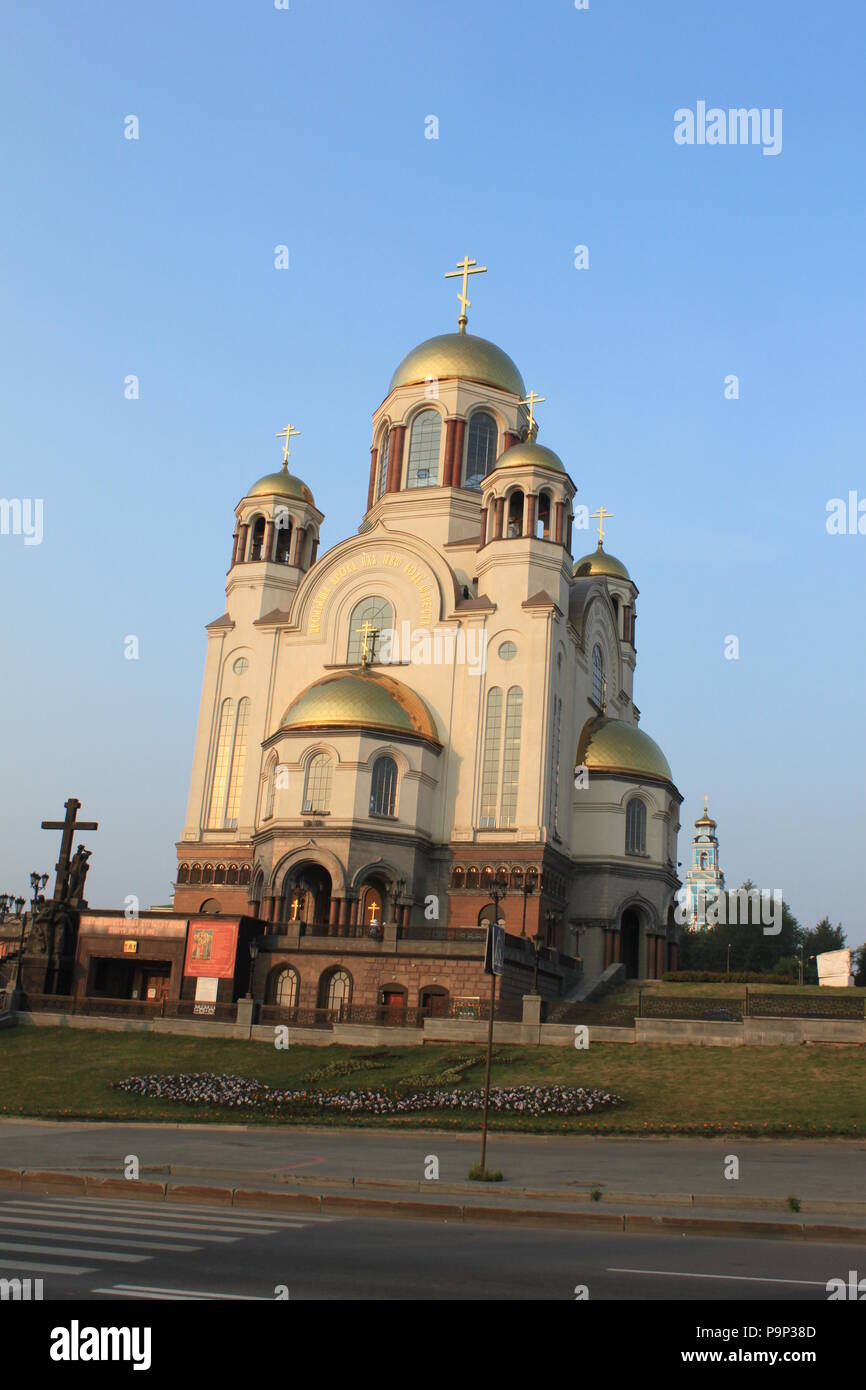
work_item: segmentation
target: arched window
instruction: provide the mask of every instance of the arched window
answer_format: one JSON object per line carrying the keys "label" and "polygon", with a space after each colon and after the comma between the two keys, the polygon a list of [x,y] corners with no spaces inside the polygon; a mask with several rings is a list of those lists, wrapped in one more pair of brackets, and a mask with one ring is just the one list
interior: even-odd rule
{"label": "arched window", "polygon": [[626,830],[625,849],[627,854],[638,854],[642,855],[646,853],[646,808],[644,802],[638,797],[634,797],[628,802],[626,810]]}
{"label": "arched window", "polygon": [[262,551],[265,529],[265,518],[259,515],[255,520],[251,531],[249,561],[257,561],[263,559]]}
{"label": "arched window", "polygon": [[324,753],[319,753],[311,757],[307,765],[302,812],[321,814],[330,812],[333,765],[330,757]]}
{"label": "arched window", "polygon": [[516,825],[516,819],[520,758],[522,715],[522,689],[516,686],[509,689],[506,704],[505,732],[500,820],[500,826],[509,827]]}
{"label": "arched window", "polygon": [[600,709],[604,701],[604,663],[601,645],[597,644],[593,646],[592,657],[592,700]]}
{"label": "arched window", "polygon": [[276,516],[276,540],[275,559],[277,563],[288,564],[290,559],[291,545],[293,530],[292,520],[287,511],[281,507]]}
{"label": "arched window", "polygon": [[699,867],[703,870],[707,868],[707,857],[706,853],[701,853],[700,858],[700,863]]}
{"label": "arched window", "polygon": [[223,864],[218,864],[214,873],[214,882],[218,884],[226,883],[226,866]]}
{"label": "arched window", "polygon": [[365,623],[369,625],[366,629],[368,661],[376,661],[381,639],[381,634],[394,627],[394,611],[392,605],[381,596],[370,596],[357,603],[352,609],[349,620],[349,631],[346,661],[350,664],[361,663],[364,646]]}
{"label": "arched window", "polygon": [[397,774],[397,765],[392,757],[385,755],[377,759],[374,765],[371,784],[370,811],[371,816],[393,817],[395,813]]}
{"label": "arched window", "polygon": [[441,432],[441,417],[438,411],[431,409],[425,409],[418,414],[413,422],[409,450],[406,487],[411,488],[437,486],[439,481],[439,459]]}
{"label": "arched window", "polygon": [[464,868],[460,867],[455,867],[452,872],[451,884],[452,890],[462,890],[464,886],[465,878]]}
{"label": "arched window", "polygon": [[207,828],[216,829],[236,829],[245,760],[250,701],[246,696],[236,706],[231,699],[223,700],[214,768]]}
{"label": "arched window", "polygon": [[192,865],[190,876],[190,882],[193,884],[200,884],[202,880],[202,870],[199,864]]}
{"label": "arched window", "polygon": [[297,972],[292,968],[286,968],[281,971],[277,977],[274,987],[274,1004],[280,1007],[292,1009],[297,1007],[299,988],[299,978]]}
{"label": "arched window", "polygon": [[389,458],[390,430],[386,427],[379,446],[378,457],[378,473],[375,500],[380,499],[384,494],[386,489]]}
{"label": "arched window", "polygon": [[480,828],[495,828],[498,797],[499,769],[501,752],[502,722],[502,690],[493,686],[488,692],[481,788]]}
{"label": "arched window", "polygon": [[337,969],[324,975],[320,988],[320,1007],[336,1011],[340,1010],[351,1002],[352,986],[351,978],[345,970]]}
{"label": "arched window", "polygon": [[497,454],[498,432],[496,422],[492,416],[482,410],[472,414],[468,427],[464,486],[468,488],[480,489],[482,481],[494,467]]}
{"label": "arched window", "polygon": [[181,864],[179,867],[177,882],[179,883],[187,883],[189,880],[189,868],[188,864]]}
{"label": "arched window", "polygon": [[551,539],[551,514],[552,510],[550,493],[543,491],[538,495],[538,509],[536,523],[536,538],[547,540]]}
{"label": "arched window", "polygon": [[506,539],[519,539],[522,535],[523,529],[524,493],[519,489],[512,492],[509,497],[505,533]]}
{"label": "arched window", "polygon": [[263,819],[267,820],[273,817],[275,806],[275,799],[278,759],[274,754],[269,761],[266,776],[265,801],[263,815]]}
{"label": "arched window", "polygon": [[467,889],[473,890],[477,890],[479,886],[479,869],[473,866],[468,869],[467,876]]}

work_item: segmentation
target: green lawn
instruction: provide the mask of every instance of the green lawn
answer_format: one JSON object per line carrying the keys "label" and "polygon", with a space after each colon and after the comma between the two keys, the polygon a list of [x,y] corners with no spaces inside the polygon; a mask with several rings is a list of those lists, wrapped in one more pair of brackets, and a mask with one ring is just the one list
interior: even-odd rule
{"label": "green lawn", "polygon": [[[616,1092],[625,1103],[596,1117],[551,1120],[491,1117],[494,1128],[540,1132],[748,1134],[862,1136],[866,1130],[866,1060],[862,1048],[823,1046],[720,1048],[594,1044],[588,1051],[498,1045],[493,1070],[493,1083],[543,1083],[580,1084]],[[131,1074],[222,1071],[255,1077],[271,1085],[285,1087],[307,1082],[322,1089],[398,1085],[410,1078],[436,1084],[441,1073],[471,1054],[477,1060],[459,1084],[482,1085],[484,1048],[460,1044],[391,1049],[293,1046],[285,1051],[250,1042],[20,1026],[0,1032],[0,1115],[69,1119],[288,1124],[257,1117],[254,1112],[225,1109],[202,1110],[172,1102],[141,1099],[111,1089],[110,1083]],[[475,1115],[353,1118],[303,1115],[299,1123],[474,1129],[480,1123]],[[335,1067],[359,1066],[347,1076],[334,1071],[312,1082],[310,1074]]]}

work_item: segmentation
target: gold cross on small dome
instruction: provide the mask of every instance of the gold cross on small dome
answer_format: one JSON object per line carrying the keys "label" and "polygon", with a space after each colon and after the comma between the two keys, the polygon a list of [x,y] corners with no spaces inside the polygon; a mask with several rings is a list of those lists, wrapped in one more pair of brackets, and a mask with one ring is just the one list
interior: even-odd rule
{"label": "gold cross on small dome", "polygon": [[534,390],[530,390],[528,396],[519,403],[529,406],[529,439],[531,443],[533,433],[534,421],[534,404],[546,402],[546,398],[539,396]]}
{"label": "gold cross on small dome", "polygon": [[458,270],[445,273],[445,278],[456,278],[462,275],[462,288],[457,297],[461,307],[461,312],[458,320],[459,330],[461,334],[465,333],[465,329],[468,322],[467,310],[472,305],[467,296],[468,276],[474,274],[487,272],[487,266],[478,267],[476,261],[465,255],[462,261],[457,262]]}
{"label": "gold cross on small dome", "polygon": [[603,537],[603,525],[606,518],[613,517],[613,513],[608,511],[603,505],[596,511],[591,513],[591,519],[599,518],[599,528],[598,532],[599,544],[601,544]]}
{"label": "gold cross on small dome", "polygon": [[295,428],[291,424],[287,424],[281,431],[276,432],[276,437],[285,439],[283,458],[283,465],[287,467],[290,451],[290,442],[291,438],[301,435],[301,431]]}

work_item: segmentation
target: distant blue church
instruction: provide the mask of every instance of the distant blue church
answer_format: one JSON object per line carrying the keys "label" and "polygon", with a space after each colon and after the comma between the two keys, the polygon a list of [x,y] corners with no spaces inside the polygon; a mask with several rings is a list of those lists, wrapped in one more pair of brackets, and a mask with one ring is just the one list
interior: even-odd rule
{"label": "distant blue church", "polygon": [[690,930],[702,930],[707,927],[706,909],[725,889],[725,878],[719,864],[719,846],[716,821],[708,815],[707,804],[708,798],[704,796],[704,814],[695,821],[696,834],[693,839],[693,858],[691,866],[685,876],[686,902],[686,923]]}

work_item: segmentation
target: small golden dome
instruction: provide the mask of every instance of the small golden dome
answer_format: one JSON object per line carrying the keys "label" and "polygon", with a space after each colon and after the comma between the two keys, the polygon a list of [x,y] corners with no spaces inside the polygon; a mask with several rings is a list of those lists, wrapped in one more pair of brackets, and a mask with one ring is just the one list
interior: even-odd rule
{"label": "small golden dome", "polygon": [[250,497],[277,495],[305,501],[315,505],[312,492],[302,480],[289,472],[286,463],[277,471],[263,476],[251,487],[246,495]]}
{"label": "small golden dome", "polygon": [[516,365],[504,351],[491,342],[475,335],[452,333],[437,336],[423,342],[407,354],[399,364],[391,379],[389,393],[398,387],[423,382],[430,378],[443,379],[460,377],[498,388],[522,398],[526,393],[524,382]]}
{"label": "small golden dome", "polygon": [[314,682],[292,701],[281,722],[281,727],[287,729],[350,728],[421,737],[439,746],[440,742],[434,718],[423,699],[412,690],[391,677],[367,668],[332,673]]}
{"label": "small golden dome", "polygon": [[564,473],[565,469],[560,457],[552,450],[535,442],[523,441],[504,451],[496,463],[494,471],[505,468],[538,467],[553,471]]}
{"label": "small golden dome", "polygon": [[581,733],[577,749],[576,764],[592,770],[619,773],[628,776],[648,777],[673,784],[671,769],[659,745],[636,725],[629,724],[624,721],[601,716],[588,720]]}
{"label": "small golden dome", "polygon": [[574,565],[573,574],[575,578],[594,577],[598,576],[623,579],[631,583],[631,578],[624,564],[616,558],[604,551],[602,543],[600,540],[596,550],[580,559]]}

